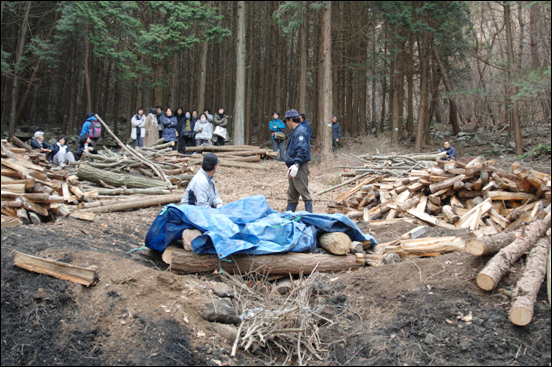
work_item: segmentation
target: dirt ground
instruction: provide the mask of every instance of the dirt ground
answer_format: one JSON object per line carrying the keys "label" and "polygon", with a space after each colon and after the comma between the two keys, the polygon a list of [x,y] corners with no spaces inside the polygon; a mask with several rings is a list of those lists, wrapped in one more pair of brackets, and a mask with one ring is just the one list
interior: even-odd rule
{"label": "dirt ground", "polygon": [[[213,296],[209,288],[223,280],[218,274],[178,275],[168,270],[159,253],[151,250],[127,252],[142,246],[148,229],[162,207],[155,207],[131,212],[99,214],[94,223],[68,218],[38,225],[30,225],[1,229],[1,332],[2,336],[1,365],[254,365],[283,364],[285,355],[265,355],[262,350],[251,353],[239,350],[235,358],[230,357],[233,341],[224,338],[212,324],[201,317],[200,310]],[[545,284],[541,289],[532,322],[524,328],[509,323],[510,294],[526,260],[520,260],[495,291],[485,293],[476,286],[475,277],[489,258],[474,258],[464,253],[452,253],[436,257],[413,259],[378,267],[366,267],[345,273],[321,275],[325,291],[313,295],[313,301],[332,306],[337,323],[321,325],[319,331],[326,359],[307,362],[316,365],[551,365],[551,319]],[[282,212],[286,206],[287,172],[282,163],[265,161],[266,170],[220,168],[215,177],[219,192],[225,203],[255,194],[265,195],[273,208]],[[87,287],[13,267],[14,250],[82,266],[98,265],[99,280],[95,286]],[[310,188],[313,193],[337,184],[343,166],[360,164],[343,148],[331,166],[323,167],[316,158],[311,167]],[[381,242],[388,241],[413,228],[414,224],[405,222],[400,225],[373,228],[363,223],[358,225]],[[328,202],[346,187],[315,197],[314,212],[326,212]],[[438,229],[432,229],[427,236],[442,235]],[[544,170],[550,171],[549,155]],[[508,158],[496,158],[510,164]]]}

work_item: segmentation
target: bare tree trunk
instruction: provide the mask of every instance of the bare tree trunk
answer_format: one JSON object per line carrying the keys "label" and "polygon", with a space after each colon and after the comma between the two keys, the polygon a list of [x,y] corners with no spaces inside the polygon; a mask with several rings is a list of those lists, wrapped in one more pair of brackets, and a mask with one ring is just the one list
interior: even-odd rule
{"label": "bare tree trunk", "polygon": [[425,137],[425,126],[428,122],[429,116],[430,92],[429,88],[430,80],[429,66],[430,52],[429,48],[430,46],[430,35],[428,32],[424,32],[421,43],[419,46],[421,75],[420,78],[420,104],[418,112],[418,124],[415,145],[415,149],[417,152],[421,152],[423,148]]}
{"label": "bare tree trunk", "polygon": [[[456,135],[460,132],[460,129],[458,119],[458,111],[457,106],[455,100],[448,96],[448,98],[450,105],[450,114],[449,119],[453,129],[453,134]],[[433,46],[433,51],[435,60],[440,70],[441,75],[445,86],[446,91],[450,93],[452,90],[446,71],[441,61],[437,48]]]}
{"label": "bare tree trunk", "polygon": [[413,63],[414,55],[413,48],[414,42],[412,32],[409,32],[408,41],[408,56],[409,58],[406,63],[407,94],[407,133],[408,137],[412,137],[414,133],[414,126],[413,119],[414,119],[413,112]]}
{"label": "bare tree trunk", "polygon": [[32,2],[25,2],[25,8],[20,33],[18,44],[15,57],[15,63],[13,80],[12,87],[9,127],[9,135],[14,137],[15,131],[16,117],[18,100],[19,88],[19,75],[20,63],[22,59],[23,53],[25,47],[27,30],[29,27],[28,20],[30,9]]}
{"label": "bare tree trunk", "polygon": [[323,81],[322,85],[323,101],[323,114],[320,120],[320,125],[322,132],[322,163],[326,163],[331,160],[333,156],[332,152],[331,131],[331,125],[329,129],[327,125],[331,120],[332,96],[332,82],[331,47],[331,21],[332,7],[331,2],[328,2],[324,9],[322,30],[323,34]]}
{"label": "bare tree trunk", "polygon": [[234,113],[234,145],[244,145],[244,126],[245,80],[245,59],[246,55],[245,42],[246,11],[245,6],[245,1],[238,1],[238,18],[237,41],[236,61],[237,65],[236,78],[236,87]]}
{"label": "bare tree trunk", "polygon": [[[506,29],[507,41],[508,67],[508,84],[512,86],[507,89],[512,91],[509,95],[508,102],[512,99],[512,105],[511,109],[512,117],[512,126],[517,155],[523,155],[523,145],[521,132],[521,128],[518,103],[517,99],[518,87],[513,84],[513,73],[515,65],[513,47],[513,40],[511,24],[511,12],[510,3],[506,2],[504,6],[504,20]],[[508,105],[506,109],[510,109]]]}
{"label": "bare tree trunk", "polygon": [[[306,19],[304,19],[300,32],[300,38],[301,42],[300,51],[300,67],[299,90],[299,109],[300,113],[306,113],[307,87],[307,50],[308,52],[307,35],[308,29],[306,25]],[[307,1],[303,1],[303,7],[307,8]]]}
{"label": "bare tree trunk", "polygon": [[86,111],[88,112],[92,111],[92,97],[91,90],[90,73],[89,66],[90,50],[90,46],[88,38],[89,28],[88,23],[85,27],[84,43],[85,49],[84,61],[83,66],[84,70],[85,84],[87,98]]}
{"label": "bare tree trunk", "polygon": [[204,41],[203,47],[201,55],[200,66],[200,75],[198,95],[198,103],[197,108],[201,110],[197,112],[199,113],[203,112],[203,108],[205,108],[206,81],[207,58],[208,54],[208,41]]}

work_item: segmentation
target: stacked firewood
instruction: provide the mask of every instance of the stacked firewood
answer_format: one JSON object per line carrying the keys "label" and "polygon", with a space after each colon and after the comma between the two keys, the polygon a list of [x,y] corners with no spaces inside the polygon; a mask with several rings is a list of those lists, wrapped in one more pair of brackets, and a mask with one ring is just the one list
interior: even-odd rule
{"label": "stacked firewood", "polygon": [[465,163],[460,161],[437,161],[434,167],[420,170],[412,169],[407,177],[394,177],[390,175],[376,175],[369,173],[363,173],[357,177],[358,183],[351,189],[339,195],[327,206],[330,213],[341,212],[352,218],[361,218],[374,225],[391,223],[407,218],[420,219],[423,223],[450,229],[461,228],[477,230],[488,226],[487,233],[491,231],[497,233],[518,228],[523,222],[532,221],[544,207],[550,204],[550,175],[524,168],[518,163],[513,163],[511,172],[507,172],[496,167],[494,161],[479,156]]}

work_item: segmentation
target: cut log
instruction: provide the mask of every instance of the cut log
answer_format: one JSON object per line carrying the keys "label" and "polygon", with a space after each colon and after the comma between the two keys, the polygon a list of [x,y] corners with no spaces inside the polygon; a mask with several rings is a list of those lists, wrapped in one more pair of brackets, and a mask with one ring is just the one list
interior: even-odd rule
{"label": "cut log", "polygon": [[166,186],[166,182],[139,176],[115,173],[95,168],[87,164],[81,164],[79,166],[77,174],[80,180],[84,180],[99,184],[100,180],[112,186],[117,187],[124,186],[128,188],[143,188],[164,187]]}
{"label": "cut log", "polygon": [[192,241],[203,233],[199,230],[195,229],[185,229],[182,234],[183,248],[187,251],[193,251],[192,246]]}
{"label": "cut log", "polygon": [[460,182],[464,180],[466,177],[465,175],[458,175],[458,176],[447,179],[441,182],[436,183],[429,186],[431,193],[434,193],[443,189],[453,187],[456,182]]}
{"label": "cut log", "polygon": [[166,205],[172,203],[179,203],[182,197],[182,194],[171,194],[169,195],[162,195],[149,198],[139,198],[115,204],[92,208],[88,208],[79,210],[79,211],[84,212],[92,212],[96,213],[103,212],[111,212],[137,209],[160,205]]}
{"label": "cut log", "polygon": [[327,251],[335,255],[347,255],[350,251],[351,240],[348,235],[342,232],[332,232],[330,233],[325,233],[320,236],[318,241],[321,247]]}
{"label": "cut log", "polygon": [[514,241],[521,234],[518,232],[504,232],[489,236],[485,236],[478,238],[469,240],[466,244],[466,252],[473,255],[477,256],[481,256],[488,255],[496,253]]}
{"label": "cut log", "polygon": [[537,295],[544,280],[547,269],[548,253],[550,245],[550,237],[545,236],[538,241],[533,249],[529,253],[527,260],[525,269],[517,284],[514,292],[515,296],[510,310],[509,317],[510,321],[516,325],[521,326],[525,326],[531,322],[533,315],[534,305],[537,299]]}
{"label": "cut log", "polygon": [[445,220],[446,218],[447,222],[453,224],[457,222],[460,218],[456,213],[453,208],[450,205],[446,205],[442,207],[443,214],[445,215]]}
{"label": "cut log", "polygon": [[171,251],[170,269],[178,273],[184,274],[212,272],[220,268],[231,273],[239,273],[243,274],[251,271],[255,271],[264,274],[278,275],[297,274],[309,274],[315,270],[321,272],[335,272],[344,271],[355,268],[356,264],[356,257],[353,255],[339,256],[320,254],[291,253],[253,256],[247,255],[232,255],[225,259],[230,261],[220,261],[216,255],[200,255],[180,249],[168,247],[164,252]]}
{"label": "cut log", "polygon": [[375,178],[371,177],[368,178],[362,181],[353,188],[344,193],[341,194],[336,197],[334,201],[338,203],[340,203],[344,200],[352,195],[362,188],[362,186],[375,182]]}
{"label": "cut log", "polygon": [[534,222],[527,226],[525,233],[516,239],[510,244],[502,249],[490,260],[482,271],[478,275],[476,279],[478,286],[484,290],[490,291],[496,287],[501,279],[508,271],[511,265],[534,246],[537,241],[550,227],[550,215],[544,220]]}
{"label": "cut log", "polygon": [[14,256],[13,264],[18,267],[31,271],[52,276],[60,279],[67,280],[87,286],[94,284],[98,278],[96,273],[97,267],[93,266],[86,268],[61,262],[34,256],[15,251]]}
{"label": "cut log", "polygon": [[524,201],[537,198],[535,195],[523,192],[517,192],[497,191],[490,191],[486,193],[486,197],[491,199],[494,201]]}

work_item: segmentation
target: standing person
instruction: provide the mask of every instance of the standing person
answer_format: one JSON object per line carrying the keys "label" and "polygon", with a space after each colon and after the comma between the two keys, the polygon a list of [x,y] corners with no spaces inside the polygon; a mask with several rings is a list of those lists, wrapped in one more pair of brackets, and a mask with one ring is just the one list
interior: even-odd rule
{"label": "standing person", "polygon": [[58,140],[54,145],[52,150],[53,160],[53,164],[63,167],[68,163],[75,162],[75,158],[72,152],[68,148],[65,137],[61,136]]}
{"label": "standing person", "polygon": [[275,158],[275,160],[280,161],[284,161],[285,141],[285,137],[284,130],[286,126],[279,118],[279,113],[276,111],[274,111],[272,120],[269,123],[269,127],[271,132],[271,136],[273,143],[273,152],[279,151],[279,158]]}
{"label": "standing person", "polygon": [[151,145],[157,141],[159,137],[158,123],[157,116],[157,108],[153,107],[155,108],[151,108],[145,121],[145,135],[143,145],[147,147]]}
{"label": "standing person", "polygon": [[288,183],[287,200],[288,204],[286,210],[296,211],[299,200],[300,195],[305,203],[305,210],[311,213],[313,212],[312,199],[308,187],[309,167],[309,163],[311,156],[308,133],[301,124],[300,116],[296,110],[292,109],[286,112],[285,117],[286,125],[291,131],[288,140],[285,162],[288,169]]}
{"label": "standing person", "polygon": [[456,160],[456,152],[454,147],[452,147],[449,141],[445,141],[442,148],[441,147],[441,152],[446,152],[446,155],[445,160]]}
{"label": "standing person", "polygon": [[300,114],[301,122],[301,124],[305,129],[308,133],[309,139],[309,144],[310,144],[312,136],[311,131],[311,127],[309,123],[306,119],[306,118],[305,114]]}
{"label": "standing person", "polygon": [[214,122],[215,128],[213,134],[214,145],[219,146],[223,146],[226,140],[228,140],[227,123],[228,125],[228,116],[226,115],[223,107],[220,107],[217,112],[214,116]]}
{"label": "standing person", "polygon": [[204,207],[217,208],[223,206],[223,202],[215,187],[215,183],[213,177],[220,162],[215,153],[207,153],[204,157],[202,163],[202,167],[194,176],[187,187],[185,193],[179,204],[195,205]]}
{"label": "standing person", "polygon": [[162,106],[156,106],[156,113],[158,124],[158,129],[159,139],[163,137],[163,125],[161,120],[164,115]]}
{"label": "standing person", "polygon": [[195,146],[195,142],[193,138],[194,136],[194,124],[192,121],[192,117],[190,111],[186,111],[184,114],[184,117],[181,123],[181,127],[179,131],[179,146],[178,151],[183,154],[187,153],[186,152],[186,147],[191,147]]}
{"label": "standing person", "polygon": [[142,107],[139,107],[136,114],[131,118],[131,128],[132,126],[131,134],[131,138],[134,139],[134,147],[143,147],[144,143],[144,139],[146,134],[145,124],[146,120],[146,116],[144,115],[144,111]]}
{"label": "standing person", "polygon": [[180,106],[178,109],[177,107],[175,114],[174,114],[177,119],[177,125],[176,129],[177,133],[177,150],[180,151],[180,146],[182,125],[184,118],[184,111]]}
{"label": "standing person", "polygon": [[96,144],[100,137],[101,131],[101,125],[98,121],[96,117],[94,112],[88,112],[86,116],[87,117],[85,121],[82,126],[81,131],[79,135],[79,140],[85,136],[86,134],[90,137],[92,144]]}
{"label": "standing person", "polygon": [[90,138],[87,136],[83,136],[79,141],[79,147],[77,148],[76,155],[77,160],[81,159],[84,152],[88,152],[94,154],[98,154],[97,150],[95,148],[92,144]]}
{"label": "standing person", "polygon": [[211,123],[209,122],[205,113],[202,113],[199,120],[195,123],[194,132],[196,132],[195,138],[196,142],[196,146],[199,146],[203,144],[212,145],[212,140],[213,128]]}
{"label": "standing person", "polygon": [[332,115],[332,123],[331,127],[332,137],[332,149],[335,156],[338,147],[338,143],[341,135],[341,128],[339,122],[337,122],[337,117],[336,115]]}
{"label": "standing person", "polygon": [[163,127],[162,136],[166,142],[174,142],[174,145],[172,146],[172,150],[177,150],[177,132],[176,130],[178,122],[176,117],[174,116],[171,108],[170,107],[166,109],[165,115],[161,117],[161,124]]}

